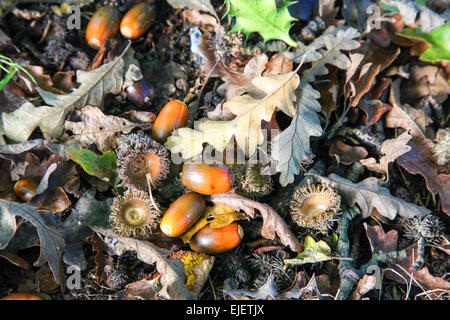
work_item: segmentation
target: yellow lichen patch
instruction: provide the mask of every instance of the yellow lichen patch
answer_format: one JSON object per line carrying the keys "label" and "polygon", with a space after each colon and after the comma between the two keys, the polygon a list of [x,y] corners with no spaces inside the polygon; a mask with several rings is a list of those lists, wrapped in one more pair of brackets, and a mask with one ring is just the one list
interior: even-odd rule
{"label": "yellow lichen patch", "polygon": [[171,254],[170,258],[176,258],[182,261],[184,265],[184,270],[187,276],[186,287],[190,290],[198,293],[201,289],[205,282],[214,263],[214,258],[204,254],[181,250]]}

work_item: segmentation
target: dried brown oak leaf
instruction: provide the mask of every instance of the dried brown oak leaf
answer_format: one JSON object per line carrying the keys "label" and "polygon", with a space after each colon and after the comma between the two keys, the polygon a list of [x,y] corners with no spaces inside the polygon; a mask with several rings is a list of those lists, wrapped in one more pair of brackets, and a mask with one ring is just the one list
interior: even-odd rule
{"label": "dried brown oak leaf", "polygon": [[363,159],[359,161],[362,164],[368,169],[375,172],[383,174],[386,178],[386,180],[390,180],[389,179],[388,167],[389,163],[393,162],[399,157],[409,152],[411,148],[408,144],[412,136],[406,131],[394,139],[389,139],[384,141],[381,146],[380,151],[383,155],[378,161],[374,158]]}
{"label": "dried brown oak leaf", "polygon": [[355,162],[362,161],[368,154],[367,150],[363,147],[359,146],[353,146],[347,145],[341,138],[335,138],[332,143],[329,150],[329,155],[335,157],[339,162],[344,164],[349,165]]}
{"label": "dried brown oak leaf", "polygon": [[121,134],[127,134],[136,127],[143,129],[147,129],[152,125],[148,123],[140,124],[134,123],[124,118],[110,115],[105,115],[98,107],[87,106],[76,112],[81,120],[80,122],[66,121],[64,125],[65,127],[65,131],[71,131],[73,134],[65,141],[68,143],[78,142],[83,146],[89,146],[91,143],[97,145],[98,149],[103,152],[110,150],[116,146],[117,140],[121,138]]}
{"label": "dried brown oak leaf", "polygon": [[184,265],[179,259],[169,259],[170,251],[162,249],[147,241],[139,240],[131,238],[118,236],[109,229],[105,229],[95,228],[95,230],[107,236],[107,237],[115,240],[114,245],[115,252],[119,255],[126,251],[132,250],[137,252],[137,259],[149,264],[156,264],[156,269],[161,275],[159,279],[160,287],[157,295],[165,299],[182,299],[186,300],[195,299],[196,295],[190,291],[188,289],[185,284],[187,279],[184,269]]}
{"label": "dried brown oak leaf", "polygon": [[[407,248],[408,253],[406,257],[396,262],[396,264],[389,266],[399,273],[407,279],[412,275],[413,277],[424,289],[429,290],[441,289],[448,290],[450,289],[450,282],[446,281],[442,278],[433,276],[426,266],[415,272],[412,267],[414,262],[417,257],[417,243],[415,243]],[[387,252],[396,251],[398,242],[398,234],[396,230],[391,230],[386,234],[381,226],[370,226],[365,223],[363,224],[366,229],[366,233],[370,243],[373,253]],[[397,274],[386,269],[385,273],[386,277],[397,282],[404,283],[405,280]],[[417,285],[414,280],[411,284]]]}
{"label": "dried brown oak leaf", "polygon": [[406,104],[402,106],[399,99],[400,95],[400,79],[397,79],[392,83],[390,96],[389,100],[393,107],[391,111],[387,113],[385,117],[386,123],[386,127],[391,128],[395,128],[400,127],[406,130],[410,130],[413,140],[420,141],[426,138],[426,126],[432,121],[426,114],[424,109],[416,109]]}
{"label": "dried brown oak leaf", "polygon": [[46,139],[62,137],[64,127],[64,122],[69,112],[83,108],[85,105],[102,106],[105,96],[109,93],[116,94],[120,92],[123,83],[124,63],[123,56],[130,46],[127,46],[123,53],[112,62],[104,64],[99,68],[89,71],[77,70],[77,80],[81,85],[69,94],[57,94],[39,88],[35,88],[47,105],[36,107],[31,102],[26,102],[18,109],[11,113],[2,113],[3,128],[6,136],[16,142],[22,142],[26,141],[34,130],[39,127],[42,133]]}
{"label": "dried brown oak leaf", "polygon": [[351,80],[355,89],[355,95],[351,100],[351,106],[357,106],[360,100],[370,89],[374,82],[376,76],[391,64],[397,58],[400,53],[400,49],[398,48],[386,49],[379,47],[374,44],[368,45],[365,43],[357,51],[364,53],[364,58],[361,62],[358,76]]}
{"label": "dried brown oak leaf", "polygon": [[265,76],[275,74],[282,74],[287,73],[293,70],[293,61],[287,59],[284,55],[280,53],[276,53],[276,54],[272,56],[266,64],[265,66],[266,70],[264,71],[262,75]]}
{"label": "dried brown oak leaf", "polygon": [[233,190],[228,192],[211,196],[210,198],[213,203],[217,204],[221,203],[234,208],[237,212],[241,210],[252,219],[257,217],[256,209],[260,213],[263,219],[263,225],[261,231],[262,237],[269,239],[274,239],[276,234],[279,236],[280,240],[284,245],[289,246],[292,251],[298,252],[301,247],[296,237],[295,237],[286,223],[278,214],[275,210],[266,204],[257,202],[238,195]]}
{"label": "dried brown oak leaf", "polygon": [[440,194],[442,210],[448,214],[450,214],[450,174],[439,174],[439,166],[433,161],[431,151],[434,144],[430,139],[426,139],[418,143],[411,141],[407,144],[411,147],[411,151],[401,156],[397,160],[398,164],[405,168],[409,173],[416,174],[421,174],[425,179],[427,188],[432,194]]}
{"label": "dried brown oak leaf", "polygon": [[358,205],[364,218],[370,216],[374,207],[378,210],[380,214],[392,220],[398,215],[408,218],[424,215],[430,213],[430,210],[416,205],[395,197],[390,194],[389,189],[383,187],[378,184],[378,179],[374,177],[370,177],[358,183],[354,183],[346,179],[335,174],[331,174],[327,177],[320,176],[315,174],[307,174],[317,178],[323,183],[332,187],[337,190],[339,194],[349,206]]}
{"label": "dried brown oak leaf", "polygon": [[220,77],[225,83],[218,87],[218,92],[223,95],[228,99],[230,99],[235,96],[238,96],[244,93],[260,92],[260,90],[253,85],[251,81],[256,77],[260,77],[265,68],[268,61],[268,58],[266,54],[262,54],[254,57],[248,62],[244,69],[243,73],[232,70],[223,63],[217,56],[214,41],[208,40],[208,36],[206,32],[200,39],[201,41],[198,48],[202,54],[207,60],[202,63],[201,67],[204,72],[211,77]]}

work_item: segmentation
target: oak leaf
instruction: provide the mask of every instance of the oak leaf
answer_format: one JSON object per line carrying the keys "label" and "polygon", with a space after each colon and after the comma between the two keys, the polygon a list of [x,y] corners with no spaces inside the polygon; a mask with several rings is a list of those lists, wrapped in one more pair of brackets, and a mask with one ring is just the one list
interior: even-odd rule
{"label": "oak leaf", "polygon": [[263,219],[263,225],[261,231],[262,237],[269,239],[274,239],[276,234],[279,236],[280,240],[284,245],[289,246],[292,251],[300,251],[300,246],[296,237],[295,237],[286,223],[273,208],[266,204],[257,202],[238,195],[231,191],[225,193],[211,196],[210,198],[212,203],[219,204],[224,204],[233,208],[237,211],[241,210],[248,216],[253,219],[257,217],[256,210],[260,213]]}
{"label": "oak leaf", "polygon": [[32,103],[28,102],[24,104],[18,109],[11,113],[2,113],[3,128],[7,137],[14,141],[19,142],[25,141],[38,126],[46,139],[55,138],[60,138],[63,133],[64,122],[68,113],[71,111],[83,108],[87,104],[94,106],[102,106],[104,97],[109,93],[116,94],[120,92],[123,80],[124,65],[123,54],[108,64],[107,63],[96,69],[89,71],[77,70],[77,82],[82,83],[79,87],[68,94],[56,94],[37,87],[37,90],[43,99],[49,106],[45,106],[35,107]]}
{"label": "oak leaf", "polygon": [[69,143],[79,142],[82,146],[87,147],[92,144],[95,144],[99,150],[103,152],[111,149],[117,146],[117,139],[120,139],[121,133],[126,134],[136,127],[143,129],[148,128],[149,123],[141,125],[120,117],[109,115],[105,115],[98,107],[87,106],[77,112],[82,120],[78,122],[66,121],[64,125],[66,131],[71,131],[73,134],[64,142]]}
{"label": "oak leaf", "polygon": [[450,174],[439,174],[439,166],[432,160],[431,151],[434,145],[434,144],[430,139],[426,139],[417,144],[415,141],[409,141],[408,145],[412,150],[401,156],[397,160],[398,164],[404,168],[410,173],[415,174],[421,174],[425,179],[427,189],[433,194],[440,194],[441,200],[442,210],[448,214],[450,214]]}
{"label": "oak leaf", "polygon": [[346,179],[335,174],[331,174],[327,177],[323,177],[315,174],[307,174],[318,178],[323,183],[332,187],[337,190],[339,194],[346,202],[350,206],[358,205],[364,218],[370,216],[374,207],[378,210],[380,214],[392,220],[398,215],[408,218],[429,214],[430,210],[416,205],[395,197],[390,194],[389,189],[383,187],[378,184],[378,179],[374,177],[370,177],[358,183],[354,183]]}
{"label": "oak leaf", "polygon": [[406,104],[402,106],[400,99],[400,84],[401,80],[397,79],[392,83],[390,97],[390,101],[393,106],[393,108],[385,115],[386,127],[391,128],[401,127],[402,128],[409,131],[414,140],[420,141],[426,138],[426,126],[432,121],[426,114],[424,109],[416,109]]}
{"label": "oak leaf", "polygon": [[176,130],[166,143],[171,152],[180,152],[185,159],[193,157],[202,151],[202,144],[206,142],[213,146],[217,151],[223,151],[232,138],[234,137],[238,145],[247,155],[251,155],[255,152],[257,145],[261,144],[264,140],[264,136],[261,128],[262,119],[269,123],[273,114],[277,108],[290,116],[294,116],[295,110],[294,102],[296,99],[295,90],[298,86],[300,81],[295,71],[290,73],[278,75],[270,75],[266,77],[257,77],[252,80],[253,85],[267,94],[261,98],[256,98],[248,94],[237,96],[227,101],[224,106],[231,112],[236,115],[235,119],[228,121],[205,121],[198,126],[198,130],[194,130],[189,128],[183,128]]}
{"label": "oak leaf", "polygon": [[408,143],[412,136],[406,131],[394,139],[389,139],[384,141],[381,146],[380,153],[384,155],[378,161],[374,158],[363,159],[359,161],[362,164],[368,169],[375,172],[383,174],[386,178],[386,180],[389,180],[388,165],[402,155],[408,153],[411,149]]}

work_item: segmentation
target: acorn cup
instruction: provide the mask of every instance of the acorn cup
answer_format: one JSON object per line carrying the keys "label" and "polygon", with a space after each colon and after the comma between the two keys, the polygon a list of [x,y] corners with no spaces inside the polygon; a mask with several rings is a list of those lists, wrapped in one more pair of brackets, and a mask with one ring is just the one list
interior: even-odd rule
{"label": "acorn cup", "polygon": [[212,228],[209,224],[196,233],[190,241],[190,246],[193,251],[201,253],[214,254],[219,254],[233,249],[239,245],[244,235],[243,230],[241,226],[235,222],[233,222],[226,226],[219,228]]}
{"label": "acorn cup", "polygon": [[115,7],[107,5],[108,6],[104,6],[97,10],[90,20],[87,27],[85,37],[87,42],[89,46],[95,49],[99,49],[106,39],[113,38],[118,34],[120,22],[120,13]]}
{"label": "acorn cup", "polygon": [[188,192],[180,197],[172,203],[164,215],[161,221],[160,228],[163,233],[170,237],[178,237],[184,233],[197,222],[205,208],[205,200],[199,195],[193,192]]}
{"label": "acorn cup", "polygon": [[140,37],[147,32],[151,25],[156,15],[155,10],[153,6],[147,3],[143,2],[135,5],[126,13],[122,20],[120,24],[120,31],[122,35],[126,38],[131,39],[135,39]]}
{"label": "acorn cup", "polygon": [[152,185],[156,186],[167,177],[170,169],[169,153],[166,148],[152,139],[144,133],[141,132],[136,134],[132,133],[122,139],[116,151],[117,157],[118,175],[124,186],[135,188],[147,191],[148,186],[147,177],[149,173]]}
{"label": "acorn cup", "polygon": [[165,105],[158,115],[153,126],[152,134],[152,138],[160,143],[165,143],[167,139],[175,129],[185,127],[187,123],[188,117],[188,109],[187,105],[180,101],[176,100],[171,100]]}
{"label": "acorn cup", "polygon": [[232,186],[231,181],[231,169],[225,165],[219,164],[184,164],[182,171],[182,183],[191,190],[206,195],[213,195],[223,193],[231,189]]}

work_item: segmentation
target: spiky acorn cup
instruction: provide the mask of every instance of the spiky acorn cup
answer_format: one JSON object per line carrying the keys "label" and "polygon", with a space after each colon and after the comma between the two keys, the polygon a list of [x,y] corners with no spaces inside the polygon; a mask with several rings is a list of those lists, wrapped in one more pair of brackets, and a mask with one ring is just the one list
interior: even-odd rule
{"label": "spiky acorn cup", "polygon": [[446,128],[448,129],[439,129],[436,135],[437,144],[432,148],[432,152],[433,158],[436,163],[441,166],[444,166],[450,163],[450,128]]}
{"label": "spiky acorn cup", "polygon": [[422,217],[416,217],[409,219],[405,219],[403,226],[405,233],[405,237],[413,241],[417,241],[421,238],[425,239],[425,243],[435,244],[439,243],[443,234],[445,228],[442,222],[438,217],[431,215],[427,215]]}
{"label": "spiky acorn cup", "polygon": [[402,222],[405,233],[405,237],[413,241],[417,241],[417,257],[413,265],[413,270],[419,270],[425,263],[425,248],[426,244],[438,244],[444,235],[445,228],[443,224],[439,218],[430,214],[422,217],[416,217],[409,219],[404,219]]}
{"label": "spiky acorn cup", "polygon": [[341,201],[340,197],[332,188],[319,184],[317,185],[309,185],[297,188],[293,194],[290,203],[290,213],[294,221],[301,227],[311,228],[319,230],[325,230],[329,229],[332,221],[333,221],[339,210]]}
{"label": "spiky acorn cup", "polygon": [[264,253],[262,254],[254,254],[246,261],[252,274],[254,277],[253,284],[254,288],[259,288],[265,284],[271,274],[273,276],[274,282],[277,290],[281,291],[288,288],[291,285],[295,278],[295,272],[293,268],[287,268],[286,270],[283,260],[278,257],[279,256]]}
{"label": "spiky acorn cup", "polygon": [[147,192],[135,189],[130,189],[125,192],[123,196],[119,196],[115,197],[111,209],[109,220],[114,230],[118,235],[140,239],[148,238],[158,226],[160,222],[160,214],[153,206],[150,198]]}
{"label": "spiky acorn cup", "polygon": [[124,186],[136,188],[142,190],[147,190],[147,183],[146,174],[149,173],[151,178],[151,182],[153,186],[157,186],[160,182],[166,178],[169,172],[169,154],[166,148],[157,142],[153,140],[147,135],[141,132],[141,133],[127,135],[120,143],[116,151],[117,156],[118,174]]}
{"label": "spiky acorn cup", "polygon": [[273,181],[271,175],[262,175],[261,172],[262,165],[258,163],[248,163],[244,165],[237,165],[233,167],[233,174],[235,183],[237,187],[238,192],[247,197],[254,199],[258,199],[267,195],[271,193],[273,189]]}

